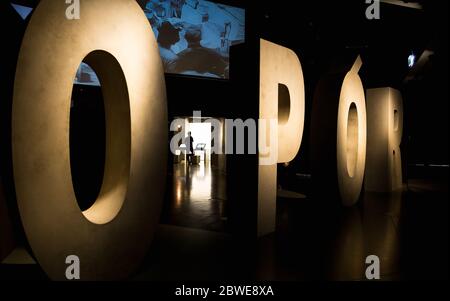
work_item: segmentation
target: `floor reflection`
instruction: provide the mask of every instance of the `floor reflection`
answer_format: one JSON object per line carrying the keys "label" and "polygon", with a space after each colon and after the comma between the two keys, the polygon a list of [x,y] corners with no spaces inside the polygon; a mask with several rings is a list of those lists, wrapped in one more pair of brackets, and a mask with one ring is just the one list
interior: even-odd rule
{"label": "floor reflection", "polygon": [[[364,193],[359,203],[351,208],[330,205],[331,201],[311,199],[306,192],[304,197],[292,197],[291,193],[279,192],[277,202],[277,219],[276,232],[253,242],[230,242],[228,254],[222,254],[222,259],[230,260],[230,275],[240,274],[248,275],[249,279],[294,281],[301,280],[366,280],[365,273],[367,266],[365,262],[368,256],[375,255],[380,258],[380,271],[382,280],[420,279],[445,274],[442,264],[436,264],[444,259],[448,246],[442,246],[442,235],[436,233],[445,233],[448,210],[439,210],[447,207],[448,191],[442,191],[421,181],[417,183],[410,183],[402,192],[381,194],[373,193]],[[209,165],[187,166],[180,164],[174,166],[169,179],[173,186],[169,191],[162,221],[165,224],[218,232],[227,232],[227,205],[225,173]]]}
{"label": "floor reflection", "polygon": [[[167,199],[163,220],[165,224],[159,226],[146,259],[133,279],[139,280],[212,281],[249,281],[262,280],[266,281],[327,280],[365,280],[365,258],[370,255],[379,256],[381,265],[381,280],[425,280],[448,279],[448,180],[437,188],[435,182],[411,181],[405,192],[393,194],[365,194],[357,206],[350,208],[324,206],[325,201],[307,198],[293,198],[292,194],[280,193],[277,202],[277,224],[276,233],[254,240],[240,240],[227,233],[217,232],[226,226],[224,210],[224,173],[212,167],[199,166],[186,169],[181,165],[176,165],[168,181],[173,184]],[[17,260],[11,260],[9,264],[0,264],[0,279],[16,280],[43,280],[48,278],[37,264],[18,264]],[[205,228],[216,231],[204,231],[197,228]]]}
{"label": "floor reflection", "polygon": [[399,241],[400,241],[398,225],[401,213],[402,192],[397,192],[390,194],[364,193],[361,207],[346,208],[342,214],[342,218],[334,246],[336,251],[333,261],[332,279],[341,280],[357,280],[365,278],[365,259],[370,255],[375,255],[379,257],[380,261],[380,268],[383,278],[398,277],[400,270],[399,252],[400,246]]}
{"label": "floor reflection", "polygon": [[311,199],[294,201],[283,198],[278,198],[277,217],[277,232],[274,236],[273,243],[269,243],[264,248],[273,247],[275,254],[273,263],[268,263],[273,266],[272,277],[275,273],[277,279],[289,280],[310,279],[351,280],[365,280],[366,265],[365,260],[370,255],[379,256],[381,264],[380,268],[382,280],[401,279],[401,263],[400,259],[401,245],[401,232],[399,226],[402,214],[402,204],[406,197],[405,193],[400,192],[390,194],[383,194],[365,193],[358,206],[346,208],[324,206]]}
{"label": "floor reflection", "polygon": [[213,231],[225,231],[227,217],[226,210],[226,186],[225,173],[221,170],[212,166],[208,163],[203,162],[198,165],[187,165],[183,163],[173,165],[172,183],[168,184],[173,186],[173,193],[169,193],[166,198],[166,205],[163,211],[162,223]]}

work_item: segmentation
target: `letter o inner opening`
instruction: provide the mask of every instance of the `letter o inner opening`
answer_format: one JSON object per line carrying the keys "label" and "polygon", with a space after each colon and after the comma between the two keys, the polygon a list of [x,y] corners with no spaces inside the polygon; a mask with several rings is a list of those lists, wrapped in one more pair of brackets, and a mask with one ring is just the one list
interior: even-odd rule
{"label": "letter o inner opening", "polygon": [[[104,101],[104,118],[105,130],[104,165],[103,178],[99,194],[92,206],[82,212],[85,217],[91,222],[97,224],[104,224],[113,220],[122,208],[126,195],[129,178],[130,169],[131,147],[131,125],[129,97],[126,80],[120,65],[113,55],[101,50],[96,50],[87,55],[83,61],[94,69],[100,82]],[[85,209],[80,207],[81,210]]]}
{"label": "letter o inner opening", "polygon": [[355,103],[351,103],[348,115],[347,130],[346,156],[347,164],[347,170],[349,177],[353,178],[355,174],[357,162],[358,154],[359,127],[358,120],[358,111]]}

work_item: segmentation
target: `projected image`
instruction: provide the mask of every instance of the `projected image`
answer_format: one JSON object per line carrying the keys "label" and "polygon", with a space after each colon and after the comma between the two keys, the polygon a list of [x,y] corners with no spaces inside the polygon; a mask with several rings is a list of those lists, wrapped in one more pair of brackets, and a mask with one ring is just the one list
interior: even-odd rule
{"label": "projected image", "polygon": [[166,74],[169,73],[227,79],[229,78],[229,54],[230,46],[245,42],[245,9],[238,8],[202,0],[150,0],[145,4],[144,11],[151,24],[157,39]]}
{"label": "projected image", "polygon": [[31,13],[33,9],[33,8],[17,4],[11,3],[11,5],[21,17],[24,20],[28,19],[27,18]]}
{"label": "projected image", "polygon": [[100,83],[98,78],[96,74],[92,68],[88,65],[85,63],[81,63],[81,64],[76,74],[75,81],[74,79],[74,84],[88,85],[91,86],[100,86]]}

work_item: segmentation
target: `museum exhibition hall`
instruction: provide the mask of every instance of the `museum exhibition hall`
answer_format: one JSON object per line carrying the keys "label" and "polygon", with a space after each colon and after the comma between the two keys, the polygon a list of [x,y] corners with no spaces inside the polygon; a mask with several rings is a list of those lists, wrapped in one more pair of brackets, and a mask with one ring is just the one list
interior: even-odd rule
{"label": "museum exhibition hall", "polygon": [[[2,29],[2,57],[0,61],[0,280],[37,281],[205,281],[251,283],[318,281],[362,281],[447,280],[448,270],[448,2],[427,0],[274,1],[210,0],[2,0],[0,6]],[[271,287],[254,287],[241,294],[274,294]],[[175,295],[205,294],[183,287]]]}

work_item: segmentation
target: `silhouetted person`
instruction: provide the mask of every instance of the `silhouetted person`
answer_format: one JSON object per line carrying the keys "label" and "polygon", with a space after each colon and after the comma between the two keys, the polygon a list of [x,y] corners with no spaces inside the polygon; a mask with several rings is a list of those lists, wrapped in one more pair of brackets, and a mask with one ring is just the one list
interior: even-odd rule
{"label": "silhouetted person", "polygon": [[193,144],[194,146],[194,140],[191,132],[188,132],[188,136],[185,139],[186,151],[188,162],[188,163],[192,163],[192,158],[194,155],[194,149]]}

